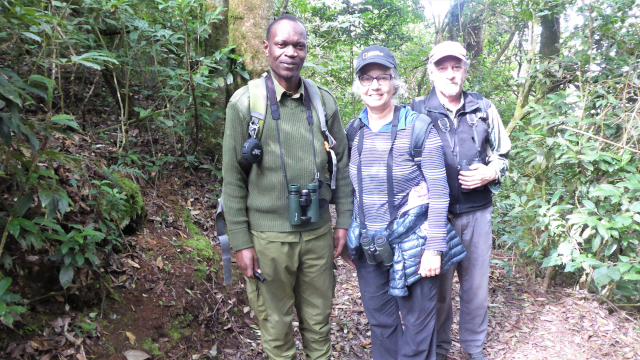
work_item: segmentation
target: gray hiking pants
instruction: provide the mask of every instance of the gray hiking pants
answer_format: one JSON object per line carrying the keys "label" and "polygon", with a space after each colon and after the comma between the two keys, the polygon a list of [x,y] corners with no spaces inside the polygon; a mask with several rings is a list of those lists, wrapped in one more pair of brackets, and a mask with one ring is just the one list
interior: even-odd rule
{"label": "gray hiking pants", "polygon": [[452,342],[450,332],[453,319],[452,304],[451,300],[454,271],[457,271],[460,284],[459,296],[460,300],[459,333],[460,344],[464,350],[470,353],[482,351],[487,330],[488,318],[488,286],[490,267],[490,257],[492,246],[492,229],[491,225],[492,207],[454,216],[454,228],[461,239],[468,256],[458,263],[452,266],[445,272],[440,274],[440,281],[436,311],[436,324],[437,352],[447,354],[451,348]]}

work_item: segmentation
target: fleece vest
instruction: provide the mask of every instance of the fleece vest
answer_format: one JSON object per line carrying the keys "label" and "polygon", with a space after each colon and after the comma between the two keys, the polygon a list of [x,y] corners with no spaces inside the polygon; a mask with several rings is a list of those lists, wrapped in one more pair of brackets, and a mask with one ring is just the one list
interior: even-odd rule
{"label": "fleece vest", "polygon": [[[459,174],[459,164],[462,159],[470,162],[477,157],[481,159],[483,164],[487,165],[487,144],[489,140],[489,129],[486,123],[488,117],[486,111],[491,103],[476,93],[463,92],[464,104],[455,115],[457,122],[456,126],[437,96],[433,88],[428,96],[416,98],[411,103],[412,110],[430,117],[434,126],[440,137],[444,148],[445,166],[450,192],[449,214],[460,214],[486,208],[492,206],[492,191],[485,185],[480,189],[474,189],[468,192],[463,192],[458,178]],[[475,121],[476,131],[474,132],[472,125]],[[478,138],[476,144],[476,133]]]}

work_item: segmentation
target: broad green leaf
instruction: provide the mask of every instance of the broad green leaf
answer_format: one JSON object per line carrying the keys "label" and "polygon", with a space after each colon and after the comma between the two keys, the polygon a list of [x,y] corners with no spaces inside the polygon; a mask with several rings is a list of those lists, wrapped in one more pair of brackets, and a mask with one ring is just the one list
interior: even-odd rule
{"label": "broad green leaf", "polygon": [[554,255],[549,256],[544,259],[541,268],[553,266],[560,265],[562,264],[562,260],[557,256],[557,253]]}
{"label": "broad green leaf", "polygon": [[22,106],[22,101],[20,98],[13,85],[9,82],[5,76],[1,75],[0,76],[0,93],[8,99],[20,106]]}
{"label": "broad green leaf", "polygon": [[39,230],[39,227],[31,221],[23,218],[16,218],[15,220],[19,223],[21,227],[27,230],[35,233],[36,232]]}
{"label": "broad green leaf", "polygon": [[622,277],[627,280],[636,280],[634,281],[640,280],[640,274],[631,274],[627,273]]}
{"label": "broad green leaf", "polygon": [[85,258],[84,257],[82,254],[83,253],[78,252],[76,255],[75,259],[77,264],[77,266],[82,266],[84,263]]}
{"label": "broad green leaf", "polygon": [[49,203],[53,196],[52,192],[50,190],[46,189],[40,189],[39,194],[39,196],[40,202],[44,205]]}
{"label": "broad green leaf", "polygon": [[[1,316],[6,320],[7,317],[10,317],[10,315],[5,315],[6,310],[6,306],[5,302],[0,300],[0,316]],[[13,320],[11,317],[11,321]],[[10,323],[9,325],[11,325]]]}
{"label": "broad green leaf", "polygon": [[554,204],[558,199],[562,193],[564,191],[562,190],[557,190],[552,197],[550,204]]}
{"label": "broad green leaf", "polygon": [[618,242],[614,240],[613,242],[608,245],[605,251],[605,255],[608,256],[612,254],[617,248],[618,246]]}
{"label": "broad green leaf", "polygon": [[61,270],[59,275],[59,279],[61,284],[64,288],[68,287],[72,282],[74,274],[74,269],[72,265],[65,265]]}
{"label": "broad green leaf", "polygon": [[81,60],[75,60],[75,62],[76,62],[83,65],[97,70],[101,70],[102,68],[102,66],[98,64],[89,61]]}
{"label": "broad green leaf", "polygon": [[16,237],[19,235],[20,231],[20,225],[17,219],[15,217],[8,222],[7,227],[10,233],[15,237]]}
{"label": "broad green leaf", "polygon": [[24,195],[18,199],[13,209],[12,210],[12,215],[15,217],[21,217],[28,210],[30,206],[33,201],[33,195],[29,193]]}
{"label": "broad green leaf", "polygon": [[583,201],[582,199],[583,204],[588,208],[592,209],[596,209],[596,207],[594,203],[589,200],[584,199]]}
{"label": "broad green leaf", "polygon": [[609,238],[609,232],[605,226],[600,223],[596,224],[596,226],[599,233],[605,240]]}
{"label": "broad green leaf", "polygon": [[564,271],[567,272],[572,272],[577,269],[580,268],[580,263],[572,261],[569,261],[566,266]]}
{"label": "broad green leaf", "polygon": [[56,115],[51,118],[51,121],[58,124],[70,126],[77,130],[80,130],[79,125],[74,121],[74,117],[67,115]]}
{"label": "broad green leaf", "polygon": [[616,266],[617,267],[612,267],[608,269],[607,274],[607,276],[611,277],[614,281],[616,281],[620,280],[621,274],[621,273],[620,269]]}
{"label": "broad green leaf", "polygon": [[631,264],[627,263],[619,263],[617,267],[618,267],[621,273],[625,273],[626,272],[631,268]]}
{"label": "broad green leaf", "polygon": [[632,211],[637,212],[635,213],[640,213],[640,201],[637,201],[631,205],[629,209]]}
{"label": "broad green leaf", "polygon": [[0,280],[0,296],[2,296],[8,288],[10,285],[12,281],[12,278],[7,277]]}
{"label": "broad green leaf", "polygon": [[41,42],[42,40],[40,37],[30,32],[22,32],[23,35],[34,40],[38,42]]}
{"label": "broad green leaf", "polygon": [[606,267],[601,267],[594,270],[593,277],[595,282],[598,287],[601,287],[605,285],[611,281],[612,279],[608,274],[609,269]]}

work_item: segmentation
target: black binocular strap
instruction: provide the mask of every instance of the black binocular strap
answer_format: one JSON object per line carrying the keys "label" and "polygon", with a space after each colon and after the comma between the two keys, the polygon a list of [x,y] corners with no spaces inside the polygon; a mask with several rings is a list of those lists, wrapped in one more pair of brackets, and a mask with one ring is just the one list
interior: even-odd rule
{"label": "black binocular strap", "polygon": [[[459,159],[459,156],[457,151],[456,151],[458,143],[457,131],[457,127],[454,127],[456,132],[455,137],[455,143],[452,139],[449,133],[449,132],[451,128],[451,124],[449,123],[449,119],[447,116],[446,118],[442,118],[438,120],[438,125],[446,135],[448,139],[451,149],[451,151],[453,155],[456,160],[457,163]],[[446,121],[446,127],[442,127],[442,121]]]}
{"label": "black binocular strap", "polygon": [[[289,198],[288,183],[285,166],[282,149],[279,124],[280,116],[279,106],[277,102],[277,98],[273,81],[272,76],[269,75],[265,77],[268,99],[270,104],[271,114],[276,124],[276,128],[282,169],[287,199]],[[319,173],[317,167],[316,154],[315,149],[313,127],[314,122],[311,107],[310,96],[303,96],[304,100],[304,104],[306,111],[307,122],[309,123],[310,127],[312,143],[312,147],[314,162],[314,182],[318,183]]]}
{"label": "black binocular strap", "polygon": [[[394,204],[393,166],[393,147],[398,128],[400,111],[400,107],[395,106],[391,128],[391,142],[387,160],[387,192],[389,213],[390,219],[389,224],[391,224],[395,219],[397,215],[397,210]],[[358,134],[358,155],[359,155],[357,168],[358,194],[358,214],[361,231],[366,230],[366,225],[364,211],[363,189],[362,172],[362,157],[364,138],[364,127],[362,127]]]}

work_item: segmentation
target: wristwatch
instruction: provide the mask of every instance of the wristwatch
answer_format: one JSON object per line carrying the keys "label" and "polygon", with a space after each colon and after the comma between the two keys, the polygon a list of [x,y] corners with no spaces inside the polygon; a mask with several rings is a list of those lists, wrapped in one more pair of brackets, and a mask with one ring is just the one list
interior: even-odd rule
{"label": "wristwatch", "polygon": [[434,256],[441,256],[442,252],[441,251],[433,250],[426,250],[424,251]]}

